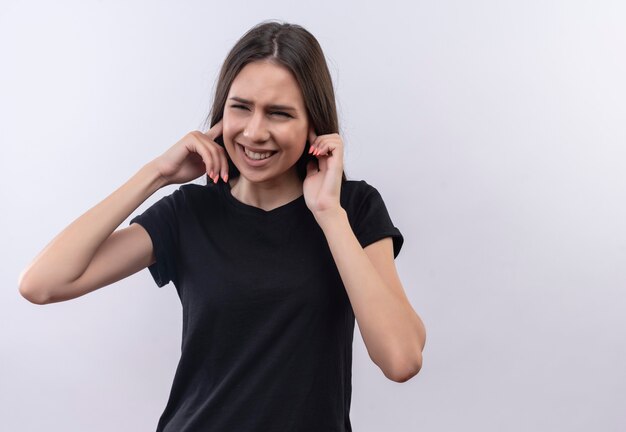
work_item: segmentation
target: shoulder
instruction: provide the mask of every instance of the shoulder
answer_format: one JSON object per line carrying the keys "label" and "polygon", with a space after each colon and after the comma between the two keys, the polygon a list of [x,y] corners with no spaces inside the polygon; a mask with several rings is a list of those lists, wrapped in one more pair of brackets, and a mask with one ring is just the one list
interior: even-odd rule
{"label": "shoulder", "polygon": [[196,211],[205,206],[217,198],[217,187],[206,187],[208,186],[192,183],[187,183],[180,186],[169,193],[161,197],[153,206],[160,210],[170,211],[176,213],[190,211]]}
{"label": "shoulder", "polygon": [[217,190],[217,185],[212,183],[207,185],[204,185],[193,183],[182,184],[178,189],[179,191],[188,196],[200,194],[208,192],[210,193]]}
{"label": "shoulder", "polygon": [[204,185],[192,183],[188,183],[182,185],[174,191],[172,195],[177,195],[175,198],[189,202],[189,201],[193,202],[195,200],[200,199],[205,200],[209,197],[213,196],[217,196],[218,192],[218,185],[212,184]]}
{"label": "shoulder", "polygon": [[383,238],[388,237],[393,238],[394,258],[398,255],[403,243],[403,237],[398,228],[394,225],[383,198],[377,188],[363,180],[356,181],[346,181],[342,190],[341,195],[341,203],[346,211],[348,218],[356,236],[359,241],[364,248],[370,244]]}
{"label": "shoulder", "polygon": [[345,210],[350,221],[354,224],[358,224],[364,219],[366,219],[368,214],[377,213],[381,207],[385,207],[383,199],[376,187],[366,181],[362,180],[348,180],[342,184],[340,203]]}
{"label": "shoulder", "polygon": [[364,180],[348,180],[342,183],[340,201],[341,205],[347,210],[357,211],[360,206],[374,195],[380,195],[378,191],[375,187]]}
{"label": "shoulder", "polygon": [[355,195],[360,195],[364,193],[369,189],[373,187],[364,180],[347,180],[342,183],[341,190],[342,198],[345,194],[346,198],[351,197]]}

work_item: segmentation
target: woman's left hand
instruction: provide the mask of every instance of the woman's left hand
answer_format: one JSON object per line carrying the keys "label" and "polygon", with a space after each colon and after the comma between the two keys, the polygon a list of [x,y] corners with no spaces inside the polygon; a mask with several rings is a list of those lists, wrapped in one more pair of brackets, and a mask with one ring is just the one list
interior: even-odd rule
{"label": "woman's left hand", "polygon": [[342,180],[344,147],[341,137],[336,133],[317,136],[311,126],[309,132],[310,153],[318,158],[319,172],[314,160],[307,163],[307,175],[303,184],[303,192],[307,206],[315,217],[335,212],[342,209],[340,202],[341,180]]}

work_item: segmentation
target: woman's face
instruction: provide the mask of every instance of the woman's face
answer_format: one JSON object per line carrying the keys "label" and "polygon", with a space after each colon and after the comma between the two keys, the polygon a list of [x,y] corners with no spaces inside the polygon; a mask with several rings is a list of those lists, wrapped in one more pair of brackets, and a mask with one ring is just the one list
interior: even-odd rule
{"label": "woman's face", "polygon": [[[255,182],[284,178],[289,179],[296,177],[295,164],[304,152],[308,133],[308,119],[301,90],[294,77],[287,68],[265,61],[256,61],[246,65],[238,74],[231,85],[224,109],[222,136],[226,151],[241,174],[250,181]],[[249,150],[247,156],[244,149]]]}

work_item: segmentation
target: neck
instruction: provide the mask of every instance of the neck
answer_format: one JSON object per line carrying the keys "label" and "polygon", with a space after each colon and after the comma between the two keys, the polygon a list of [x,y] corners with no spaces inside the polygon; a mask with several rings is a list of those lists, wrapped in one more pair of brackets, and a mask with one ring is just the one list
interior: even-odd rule
{"label": "neck", "polygon": [[239,202],[269,211],[295,200],[303,194],[303,186],[295,171],[291,171],[280,178],[257,182],[251,181],[241,174],[237,177],[229,181],[231,189],[231,195],[235,197]]}

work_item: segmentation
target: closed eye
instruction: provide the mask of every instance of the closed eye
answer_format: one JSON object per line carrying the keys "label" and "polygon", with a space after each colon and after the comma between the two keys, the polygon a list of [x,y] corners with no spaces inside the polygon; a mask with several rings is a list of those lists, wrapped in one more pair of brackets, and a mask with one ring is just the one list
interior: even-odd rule
{"label": "closed eye", "polygon": [[[276,114],[282,116],[291,118],[292,116],[287,113],[279,111],[274,111],[276,112],[271,112],[271,114]],[[236,108],[241,109],[248,110],[247,106],[234,104],[230,106],[233,108]]]}
{"label": "closed eye", "polygon": [[273,112],[273,114],[276,114],[287,117],[291,117],[292,116],[287,113],[283,112]]}

